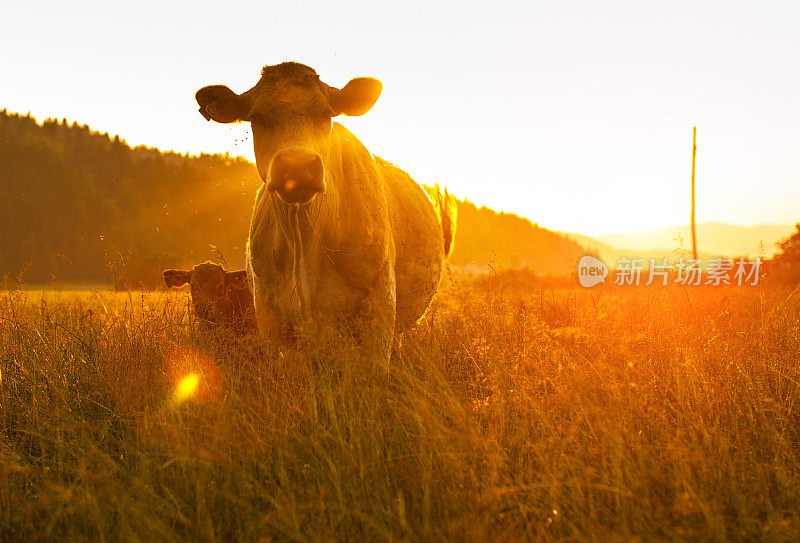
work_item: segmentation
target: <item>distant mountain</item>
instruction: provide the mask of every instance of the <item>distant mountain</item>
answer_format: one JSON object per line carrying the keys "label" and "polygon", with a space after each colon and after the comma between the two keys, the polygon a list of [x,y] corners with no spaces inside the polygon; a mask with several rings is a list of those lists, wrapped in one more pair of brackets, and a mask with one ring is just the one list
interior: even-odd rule
{"label": "distant mountain", "polygon": [[[791,224],[744,226],[715,222],[697,224],[697,241],[699,251],[713,255],[734,257],[739,256],[755,257],[761,254],[770,256],[777,251],[777,243],[791,235],[796,228]],[[611,234],[596,236],[596,240],[618,248],[641,250],[652,250],[671,251],[682,248],[691,249],[691,237],[689,225],[678,225],[672,227],[638,232]]]}
{"label": "distant mountain", "polygon": [[[570,233],[566,233],[564,235],[577,243],[588,253],[596,254],[602,260],[610,266],[619,259],[626,258],[642,258],[646,260],[653,259],[659,260],[666,258],[673,260],[682,257],[689,257],[691,252],[690,247],[676,245],[673,249],[641,249],[621,247],[616,247],[610,244],[592,237],[580,234]],[[701,259],[711,257],[711,253],[699,252],[698,255]]]}
{"label": "distant mountain", "polygon": [[[654,230],[627,233],[609,234],[593,237],[575,233],[561,233],[566,237],[574,241],[587,251],[597,254],[602,260],[610,265],[621,258],[674,259],[691,256],[691,238],[689,226],[683,225]],[[746,226],[710,222],[698,224],[698,256],[705,259],[722,256],[734,258],[739,257],[773,256],[778,250],[778,243],[791,235],[795,230],[794,225],[768,225]]]}
{"label": "distant mountain", "polygon": [[[21,276],[26,283],[114,283],[120,286],[158,286],[161,268],[187,266],[223,255],[232,270],[244,267],[244,253],[254,195],[261,182],[254,165],[244,159],[218,155],[189,156],[143,147],[131,148],[124,140],[91,130],[88,126],[48,118],[41,124],[28,115],[24,116],[1,110],[0,121],[0,281]],[[538,274],[570,275],[584,250],[574,241],[519,217],[460,201],[453,264],[470,273],[526,266]]]}
{"label": "distant mountain", "polygon": [[570,275],[576,268],[580,257],[586,254],[586,250],[578,243],[562,234],[541,227],[526,218],[507,213],[497,212],[486,207],[479,207],[467,201],[459,201],[458,210],[458,221],[454,253],[451,258],[451,263],[471,272],[482,273],[491,269],[528,268],[539,275]]}

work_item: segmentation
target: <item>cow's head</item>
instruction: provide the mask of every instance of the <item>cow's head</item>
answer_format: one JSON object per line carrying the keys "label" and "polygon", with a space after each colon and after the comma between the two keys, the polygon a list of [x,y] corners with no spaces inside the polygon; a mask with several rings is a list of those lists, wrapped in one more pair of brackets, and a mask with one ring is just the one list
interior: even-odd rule
{"label": "cow's head", "polygon": [[264,67],[259,82],[251,89],[239,95],[223,85],[215,85],[202,88],[195,94],[201,113],[206,119],[224,123],[247,121],[251,123],[258,171],[269,190],[275,192],[283,202],[290,204],[304,204],[326,190],[326,170],[330,149],[330,137],[333,117],[342,114],[352,116],[363,115],[375,104],[382,90],[380,81],[370,78],[355,78],[339,90],[322,82],[314,70],[299,63],[288,62]]}
{"label": "cow's head", "polygon": [[192,270],[180,270],[170,269],[163,272],[164,281],[168,287],[179,287],[186,284],[190,285],[193,304],[198,317],[211,323],[219,323],[225,321],[233,321],[236,315],[246,309],[237,307],[241,297],[237,296],[237,292],[248,289],[246,271],[229,272],[219,265],[208,262],[196,265]]}

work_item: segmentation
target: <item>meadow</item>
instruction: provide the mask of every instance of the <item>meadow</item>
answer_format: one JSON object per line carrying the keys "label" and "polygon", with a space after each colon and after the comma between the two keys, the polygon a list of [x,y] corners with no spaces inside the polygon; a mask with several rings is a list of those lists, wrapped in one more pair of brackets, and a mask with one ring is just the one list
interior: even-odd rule
{"label": "meadow", "polygon": [[203,333],[191,320],[187,293],[7,291],[0,298],[0,541],[506,541],[799,540],[800,525],[800,292],[783,286],[735,287],[552,288],[523,272],[452,281],[388,365],[364,359],[355,346],[340,345],[315,352],[278,351],[255,340]]}

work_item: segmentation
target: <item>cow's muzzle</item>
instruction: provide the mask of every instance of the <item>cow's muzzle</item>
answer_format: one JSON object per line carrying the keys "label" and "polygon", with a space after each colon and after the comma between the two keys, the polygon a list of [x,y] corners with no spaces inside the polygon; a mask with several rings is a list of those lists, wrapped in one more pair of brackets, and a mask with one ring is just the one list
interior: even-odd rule
{"label": "cow's muzzle", "polygon": [[270,170],[270,180],[268,189],[277,193],[284,202],[291,204],[304,204],[312,200],[317,194],[325,191],[324,168],[321,157],[316,153],[306,150],[289,150],[277,154],[273,160]]}

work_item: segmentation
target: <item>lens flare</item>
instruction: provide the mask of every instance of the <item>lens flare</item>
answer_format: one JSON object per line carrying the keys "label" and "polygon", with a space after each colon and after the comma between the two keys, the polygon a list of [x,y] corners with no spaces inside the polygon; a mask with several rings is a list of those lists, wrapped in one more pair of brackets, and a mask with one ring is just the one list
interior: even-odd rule
{"label": "lens flare", "polygon": [[190,373],[181,379],[177,385],[175,391],[175,396],[177,400],[182,401],[187,399],[195,393],[200,382],[200,376],[195,373]]}
{"label": "lens flare", "polygon": [[224,381],[223,376],[219,368],[209,355],[200,350],[187,347],[177,347],[164,360],[164,370],[167,377],[172,386],[172,398],[177,405],[186,402],[205,404],[216,402],[223,397],[224,387]]}

